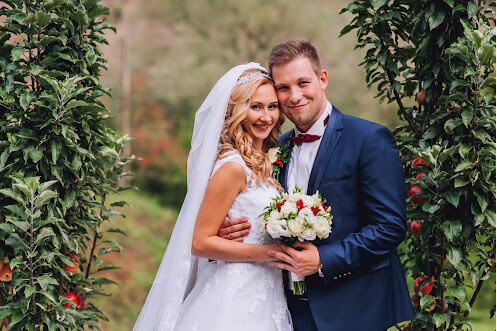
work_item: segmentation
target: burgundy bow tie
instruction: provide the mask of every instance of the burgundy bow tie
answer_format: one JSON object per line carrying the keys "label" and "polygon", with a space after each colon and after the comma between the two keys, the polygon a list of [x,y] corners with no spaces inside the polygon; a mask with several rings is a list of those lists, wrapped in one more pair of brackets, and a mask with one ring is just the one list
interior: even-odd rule
{"label": "burgundy bow tie", "polygon": [[[286,137],[286,139],[298,144],[299,145],[302,143],[306,142],[310,142],[315,141],[321,138],[322,137],[318,135],[306,134],[299,134],[298,136],[294,137]],[[328,122],[330,115],[329,115],[325,118],[324,122],[325,127],[326,126]]]}
{"label": "burgundy bow tie", "polygon": [[294,137],[286,137],[286,139],[298,144],[300,144],[306,142],[310,142],[314,141],[319,140],[321,136],[317,135],[307,134],[299,134],[298,136]]}

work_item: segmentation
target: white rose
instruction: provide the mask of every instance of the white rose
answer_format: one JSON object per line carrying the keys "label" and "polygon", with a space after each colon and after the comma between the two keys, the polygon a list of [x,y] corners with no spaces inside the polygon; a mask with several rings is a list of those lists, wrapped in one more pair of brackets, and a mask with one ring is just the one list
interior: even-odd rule
{"label": "white rose", "polygon": [[314,223],[316,219],[316,218],[311,209],[307,208],[305,208],[299,211],[298,217],[300,217],[304,219],[308,224],[312,226]]}
{"label": "white rose", "polygon": [[313,226],[314,229],[317,235],[320,239],[326,239],[331,231],[330,225],[328,220],[325,217],[319,216],[317,218],[316,216],[316,221]]}
{"label": "white rose", "polygon": [[306,240],[309,241],[311,241],[315,239],[316,237],[316,233],[311,229],[306,229],[298,236],[298,240],[302,242]]}
{"label": "white rose", "polygon": [[276,221],[280,219],[281,218],[281,214],[278,212],[279,211],[275,209],[271,211],[269,216],[272,220]]}
{"label": "white rose", "polygon": [[295,203],[290,201],[287,201],[281,208],[281,214],[285,217],[286,217],[291,213],[297,214],[298,213],[298,209]]}
{"label": "white rose", "polygon": [[270,161],[271,163],[275,163],[276,162],[278,157],[277,154],[279,151],[279,147],[277,147],[269,149],[267,153]]}
{"label": "white rose", "polygon": [[286,220],[280,220],[274,223],[278,224],[277,225],[277,228],[281,237],[291,237],[291,231],[288,229]]}
{"label": "white rose", "polygon": [[266,230],[269,235],[274,239],[276,239],[280,238],[279,226],[277,222],[273,221],[270,221],[266,223]]}
{"label": "white rose", "polygon": [[302,200],[303,200],[303,202],[305,206],[310,208],[310,207],[314,205],[314,200],[311,196],[305,195]]}
{"label": "white rose", "polygon": [[303,194],[299,193],[292,193],[288,198],[289,201],[296,202],[304,198],[305,196]]}
{"label": "white rose", "polygon": [[297,218],[289,220],[288,223],[288,228],[293,236],[298,236],[304,229],[304,220],[301,218],[297,217]]}

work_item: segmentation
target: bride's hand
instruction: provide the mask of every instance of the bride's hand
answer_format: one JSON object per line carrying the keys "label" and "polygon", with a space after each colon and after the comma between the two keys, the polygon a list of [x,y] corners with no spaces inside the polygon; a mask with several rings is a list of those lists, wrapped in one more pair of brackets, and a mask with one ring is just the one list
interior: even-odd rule
{"label": "bride's hand", "polygon": [[[277,244],[279,243],[275,243],[268,246],[268,253],[269,251],[274,252],[279,252],[279,253],[287,255],[287,254],[280,245]],[[278,258],[271,255],[268,255],[269,259],[269,261],[280,261],[282,260]]]}

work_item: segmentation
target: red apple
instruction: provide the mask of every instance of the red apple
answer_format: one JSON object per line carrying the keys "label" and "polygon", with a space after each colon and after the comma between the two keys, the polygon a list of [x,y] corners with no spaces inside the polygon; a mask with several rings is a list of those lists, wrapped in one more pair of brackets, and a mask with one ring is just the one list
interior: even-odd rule
{"label": "red apple", "polygon": [[[422,178],[424,174],[423,172],[419,172],[416,176],[411,177],[412,180],[418,180]],[[416,186],[416,184],[412,183],[410,183],[411,188],[412,187]]]}
{"label": "red apple", "polygon": [[423,165],[428,166],[428,163],[426,161],[419,157],[416,157],[411,163],[411,167],[413,167],[419,165]]}
{"label": "red apple", "polygon": [[70,259],[74,262],[74,266],[72,266],[66,265],[64,269],[66,271],[71,273],[75,273],[79,271],[79,268],[80,262],[78,258],[72,255],[71,254]]}
{"label": "red apple", "polygon": [[416,236],[419,236],[421,227],[421,222],[417,221],[413,221],[410,227],[411,232]]}
{"label": "red apple", "polygon": [[11,281],[12,279],[13,269],[11,269],[9,264],[4,264],[1,270],[0,271],[0,281],[7,282]]}
{"label": "red apple", "polygon": [[[422,190],[420,187],[416,186],[414,186],[409,190],[408,195],[409,199],[411,197],[417,192]],[[417,196],[411,199],[411,203],[412,202],[415,204],[420,205],[424,204],[425,200]]]}
{"label": "red apple", "polygon": [[426,91],[422,90],[424,91],[421,91],[417,94],[416,99],[419,104],[422,105],[425,103],[426,93]]}
{"label": "red apple", "polygon": [[64,294],[64,297],[68,298],[69,300],[73,301],[74,304],[71,305],[70,303],[63,303],[63,306],[67,308],[68,308],[71,306],[75,308],[80,308],[80,311],[84,309],[84,302],[78,295],[73,292],[68,292]]}
{"label": "red apple", "polygon": [[[414,281],[413,286],[414,293],[419,294],[419,283],[428,278],[426,276],[422,276],[420,277],[419,277]],[[424,296],[428,294],[432,291],[433,286],[433,282],[431,281],[425,285],[421,290],[421,295]]]}

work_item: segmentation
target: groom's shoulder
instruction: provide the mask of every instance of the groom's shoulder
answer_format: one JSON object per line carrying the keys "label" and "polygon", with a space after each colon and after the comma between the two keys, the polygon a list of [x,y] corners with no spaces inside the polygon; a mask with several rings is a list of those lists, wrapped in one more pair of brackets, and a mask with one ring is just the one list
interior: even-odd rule
{"label": "groom's shoulder", "polygon": [[354,116],[345,114],[343,114],[343,122],[344,128],[352,129],[356,134],[363,134],[367,135],[373,131],[379,130],[381,131],[386,130],[391,131],[386,127],[378,123]]}
{"label": "groom's shoulder", "polygon": [[292,129],[280,135],[278,139],[278,143],[280,144],[284,144],[285,142],[286,137],[290,137],[292,135],[294,130]]}

